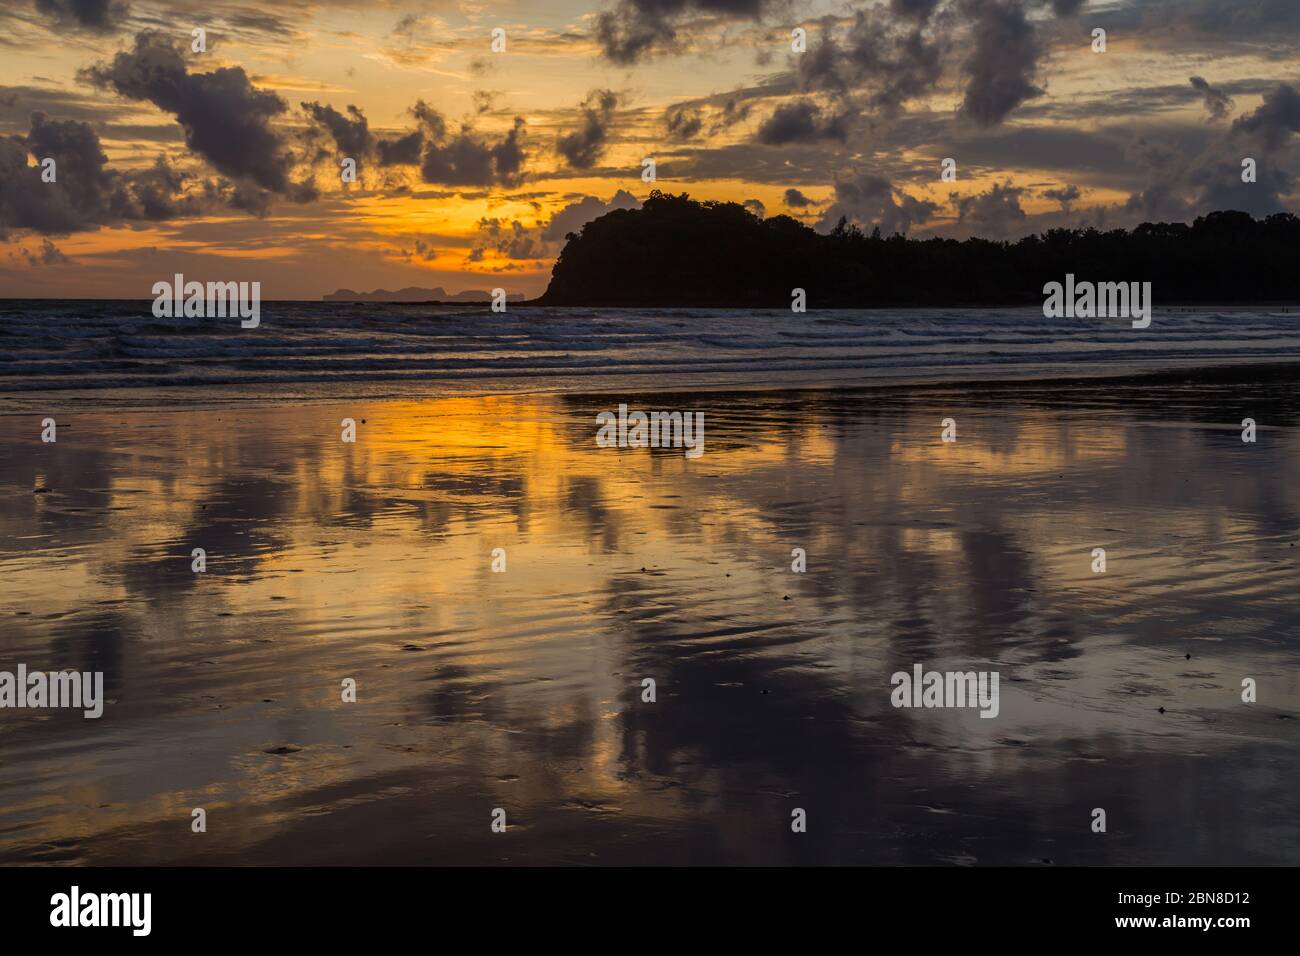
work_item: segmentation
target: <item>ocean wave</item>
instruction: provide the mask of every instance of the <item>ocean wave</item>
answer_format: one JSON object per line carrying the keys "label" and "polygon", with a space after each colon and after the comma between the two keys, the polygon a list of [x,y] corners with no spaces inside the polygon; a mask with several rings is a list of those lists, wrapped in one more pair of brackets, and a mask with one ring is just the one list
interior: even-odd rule
{"label": "ocean wave", "polygon": [[1065,368],[1093,374],[1106,363],[1271,362],[1300,359],[1300,314],[1274,310],[1157,310],[1150,329],[1133,330],[1127,321],[1044,319],[1038,310],[876,310],[794,313],[769,310],[635,310],[514,308],[504,315],[481,308],[430,307],[404,304],[266,303],[258,329],[241,329],[238,319],[156,319],[141,302],[10,302],[0,309],[0,392],[28,393],[45,389],[118,389],[310,382],[352,387],[356,382],[447,383],[660,375],[777,376],[790,373],[943,374],[945,370]]}

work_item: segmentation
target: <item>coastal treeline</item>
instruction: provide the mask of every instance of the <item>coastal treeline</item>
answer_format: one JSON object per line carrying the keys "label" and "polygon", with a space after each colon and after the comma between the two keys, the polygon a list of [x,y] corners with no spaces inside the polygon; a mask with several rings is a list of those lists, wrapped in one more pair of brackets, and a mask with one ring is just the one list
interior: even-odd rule
{"label": "coastal treeline", "polygon": [[994,306],[1042,303],[1044,285],[1072,274],[1082,282],[1151,282],[1156,304],[1247,304],[1300,301],[1300,218],[1284,212],[1259,220],[1241,211],[1221,211],[1198,218],[1192,223],[1144,223],[1130,230],[1054,229],[1013,241],[882,236],[877,229],[869,234],[843,219],[826,235],[784,214],[762,220],[738,203],[703,201],[654,191],[640,209],[614,210],[569,234],[540,305],[790,308],[793,288],[805,289],[809,308],[865,308],[887,306]]}

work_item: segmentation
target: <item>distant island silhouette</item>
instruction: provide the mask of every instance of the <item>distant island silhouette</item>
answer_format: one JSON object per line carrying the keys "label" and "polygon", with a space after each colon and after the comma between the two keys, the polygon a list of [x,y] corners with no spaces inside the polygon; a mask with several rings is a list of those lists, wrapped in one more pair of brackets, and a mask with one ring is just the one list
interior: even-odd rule
{"label": "distant island silhouette", "polygon": [[[441,287],[427,288],[408,287],[395,291],[378,289],[372,292],[359,292],[349,289],[340,289],[321,297],[324,302],[386,302],[409,303],[471,303],[478,304],[491,302],[491,292],[479,290],[469,290],[458,293],[448,293]],[[507,294],[507,300],[517,300],[523,297],[518,294]]]}
{"label": "distant island silhouette", "polygon": [[987,307],[1043,303],[1043,286],[1071,274],[1083,282],[1151,281],[1156,305],[1300,303],[1300,218],[1283,212],[1258,220],[1241,211],[1213,212],[1190,223],[1144,223],[1131,230],[1057,229],[1015,240],[882,237],[842,220],[826,235],[784,214],[761,220],[738,203],[702,201],[655,190],[640,209],[613,210],[568,236],[545,293],[532,303],[544,306],[790,308],[793,288],[805,289],[808,308],[933,307]]}

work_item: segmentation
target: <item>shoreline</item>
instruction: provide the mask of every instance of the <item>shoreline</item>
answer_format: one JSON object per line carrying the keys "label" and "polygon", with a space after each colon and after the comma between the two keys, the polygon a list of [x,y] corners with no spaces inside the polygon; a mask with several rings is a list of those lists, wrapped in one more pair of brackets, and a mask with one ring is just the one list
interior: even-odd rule
{"label": "shoreline", "polygon": [[[619,386],[581,383],[580,387],[452,389],[437,393],[422,382],[412,390],[410,380],[374,379],[366,385],[393,385],[393,389],[354,395],[276,395],[273,388],[256,397],[220,394],[226,386],[146,386],[110,389],[0,391],[0,418],[27,415],[56,408],[111,413],[142,411],[153,413],[247,406],[262,408],[288,403],[295,405],[350,405],[404,401],[419,402],[458,399],[521,398],[535,396],[583,397],[700,394],[717,396],[839,391],[890,395],[939,392],[970,393],[1051,388],[1074,390],[1106,384],[1118,388],[1179,385],[1267,385],[1300,381],[1300,362],[1247,362],[1141,368],[1121,368],[1080,375],[1076,369],[1066,374],[1047,373],[987,378],[975,377],[880,376],[873,380],[825,376],[807,380],[744,382],[643,383],[634,381]],[[134,401],[121,401],[128,394]]]}

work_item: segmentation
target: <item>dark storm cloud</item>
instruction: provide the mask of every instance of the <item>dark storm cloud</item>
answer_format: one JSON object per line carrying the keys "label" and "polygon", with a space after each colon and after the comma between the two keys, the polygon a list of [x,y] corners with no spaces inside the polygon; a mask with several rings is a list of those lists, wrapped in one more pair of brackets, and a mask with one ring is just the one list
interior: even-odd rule
{"label": "dark storm cloud", "polygon": [[300,105],[317,128],[328,133],[333,140],[340,155],[358,160],[370,153],[374,145],[366,118],[358,107],[348,104],[346,117],[332,107],[315,102],[304,102]]}
{"label": "dark storm cloud", "polygon": [[[747,119],[752,111],[752,103],[747,101],[756,94],[751,90],[741,90],[730,94],[686,101],[669,106],[664,113],[665,128],[671,140],[681,142],[692,140],[703,133],[712,136],[724,131]],[[764,93],[771,93],[775,90],[764,89]]]}
{"label": "dark storm cloud", "polygon": [[50,19],[52,25],[61,28],[71,28],[100,33],[110,33],[117,29],[128,12],[128,4],[119,0],[35,0],[35,10]]}
{"label": "dark storm cloud", "polygon": [[1133,164],[1148,173],[1145,187],[1131,194],[1124,207],[1125,212],[1139,215],[1146,221],[1172,221],[1190,219],[1191,207],[1183,198],[1185,167],[1184,154],[1164,143],[1140,138],[1129,147],[1128,156]]}
{"label": "dark storm cloud", "polygon": [[686,18],[702,15],[715,16],[733,19],[759,19],[769,5],[768,0],[619,0],[611,9],[601,12],[596,16],[594,34],[604,57],[617,64],[629,65],[652,53],[673,49],[677,40],[677,25]]}
{"label": "dark storm cloud", "polygon": [[[451,186],[515,186],[521,181],[523,173],[525,124],[521,117],[515,117],[513,125],[505,135],[495,140],[479,133],[466,123],[452,134],[445,117],[422,101],[418,101],[411,111],[421,123],[422,152],[419,157],[420,176],[424,182]],[[390,165],[395,162],[392,158],[397,152],[410,149],[398,139],[387,151]]]}
{"label": "dark storm cloud", "polygon": [[1044,93],[1035,83],[1039,61],[1044,52],[1044,47],[1022,6],[1014,0],[964,0],[960,8],[971,17],[971,51],[961,68],[968,80],[960,112],[979,126],[986,127],[1001,123],[1017,106]]}
{"label": "dark storm cloud", "polygon": [[[111,171],[96,133],[87,123],[71,120],[53,121],[38,112],[32,115],[29,135],[0,137],[0,179],[8,187],[0,192],[0,236],[7,236],[9,230],[27,230],[47,234],[67,234],[128,220],[162,220],[198,213],[200,201],[184,193],[185,178],[161,157],[150,169],[127,172]],[[54,159],[55,182],[43,182],[41,164],[46,159]],[[27,165],[28,154],[37,165]]]}
{"label": "dark storm cloud", "polygon": [[1008,182],[1004,184],[994,184],[988,191],[972,196],[949,195],[958,213],[958,224],[970,227],[976,235],[993,238],[1007,237],[1024,224],[1027,215],[1020,205],[1020,198],[1025,190]]}
{"label": "dark storm cloud", "polygon": [[692,139],[700,133],[703,127],[703,117],[699,110],[680,107],[671,107],[665,111],[665,126],[670,139],[681,141]]}
{"label": "dark storm cloud", "polygon": [[828,30],[817,45],[796,60],[796,75],[801,89],[810,92],[824,92],[839,97],[853,96],[857,106],[891,116],[897,113],[905,102],[930,92],[938,82],[943,70],[941,41],[928,39],[920,24],[899,28],[900,21],[883,13],[881,7],[856,12],[852,24],[841,39]]}
{"label": "dark storm cloud", "polygon": [[762,123],[756,134],[758,141],[767,145],[784,145],[794,143],[812,143],[825,140],[845,141],[848,133],[848,115],[825,109],[812,100],[801,99],[779,106],[767,120]]}
{"label": "dark storm cloud", "polygon": [[466,121],[454,132],[445,115],[419,99],[409,110],[418,122],[418,128],[395,137],[379,138],[370,130],[365,114],[356,106],[348,106],[346,116],[331,107],[312,102],[303,103],[304,110],[312,121],[314,134],[330,136],[341,155],[357,159],[377,157],[380,167],[417,166],[422,182],[452,186],[516,186],[523,178],[525,123],[521,117],[515,117],[512,127],[499,137],[482,134]]}
{"label": "dark storm cloud", "polygon": [[[1288,167],[1288,155],[1295,134],[1300,131],[1300,94],[1290,84],[1279,84],[1267,92],[1260,107],[1236,120],[1229,129],[1191,149],[1184,144],[1144,137],[1135,141],[1128,152],[1132,164],[1145,172],[1145,185],[1130,194],[1124,211],[1152,220],[1186,220],[1200,214],[1223,210],[1238,210],[1259,217],[1286,210],[1286,198],[1294,190],[1294,179]],[[1242,181],[1244,159],[1252,159],[1257,174],[1254,182]]]}
{"label": "dark storm cloud", "polygon": [[423,131],[416,130],[397,138],[389,140],[378,140],[377,147],[380,164],[385,166],[402,165],[413,165],[418,163],[423,145]]}
{"label": "dark storm cloud", "polygon": [[934,203],[916,199],[897,189],[886,178],[868,173],[837,180],[834,186],[834,201],[822,216],[817,228],[824,231],[832,227],[842,218],[867,228],[878,227],[883,234],[906,233],[913,227],[929,221],[938,208]]}
{"label": "dark storm cloud", "polygon": [[715,112],[710,132],[712,134],[731,127],[747,119],[751,112],[752,104],[744,101],[741,94],[737,94],[722,101],[721,107]]}
{"label": "dark storm cloud", "polygon": [[815,201],[806,196],[799,190],[793,187],[785,189],[784,196],[784,202],[787,207],[793,209],[804,209],[816,205]]}
{"label": "dark storm cloud", "polygon": [[501,139],[494,142],[476,137],[471,129],[463,129],[444,143],[428,143],[421,164],[421,175],[424,182],[448,185],[481,186],[496,184],[511,186],[518,184],[522,177],[525,154],[523,146],[524,120],[517,116],[512,127]]}
{"label": "dark storm cloud", "polygon": [[42,241],[41,249],[38,254],[23,249],[23,256],[31,266],[71,264],[72,260],[59,250],[49,239],[45,237]]}
{"label": "dark storm cloud", "polygon": [[1242,169],[1239,158],[1234,156],[1204,156],[1194,163],[1185,176],[1186,185],[1191,191],[1190,210],[1197,214],[1226,210],[1243,211],[1257,217],[1264,217],[1287,209],[1282,197],[1292,189],[1292,176],[1269,157],[1258,158],[1257,180],[1253,183],[1244,183],[1241,178]]}
{"label": "dark storm cloud", "polygon": [[315,192],[308,186],[291,183],[290,176],[295,160],[282,137],[270,123],[287,110],[287,104],[275,93],[254,88],[242,67],[221,68],[209,73],[190,73],[178,48],[161,33],[146,30],[136,36],[133,50],[116,54],[112,61],[83,70],[82,78],[129,99],[149,102],[175,117],[184,130],[187,145],[218,171],[235,180],[247,180],[265,191],[303,201],[314,198]]}
{"label": "dark storm cloud", "polygon": [[556,151],[570,167],[577,169],[588,169],[594,166],[599,159],[605,147],[618,98],[614,92],[606,89],[592,91],[580,107],[581,119],[579,129],[559,136],[556,142]]}
{"label": "dark storm cloud", "polygon": [[1044,93],[1037,78],[1049,44],[1037,25],[1078,11],[1079,3],[1044,0],[893,0],[888,6],[878,5],[855,11],[845,24],[828,17],[820,21],[820,38],[806,53],[791,58],[791,76],[799,90],[835,101],[837,112],[865,115],[865,127],[877,132],[884,121],[894,121],[909,104],[938,92],[946,77],[957,79],[963,94],[958,112],[979,129],[1000,125],[1014,110]]}
{"label": "dark storm cloud", "polygon": [[1185,221],[1193,217],[1192,208],[1178,195],[1177,191],[1171,184],[1155,184],[1140,192],[1133,194],[1123,206],[1123,212],[1135,215],[1144,222]]}
{"label": "dark storm cloud", "polygon": [[272,193],[246,181],[234,182],[226,180],[204,182],[204,200],[206,205],[217,207],[226,207],[248,213],[259,218],[269,215],[272,207]]}
{"label": "dark storm cloud", "polygon": [[1044,190],[1042,194],[1045,198],[1058,202],[1063,212],[1069,212],[1074,204],[1081,196],[1081,190],[1073,184],[1062,188]]}
{"label": "dark storm cloud", "polygon": [[1226,118],[1233,105],[1233,100],[1224,92],[1211,86],[1205,79],[1199,76],[1193,76],[1189,78],[1190,85],[1201,94],[1205,108],[1215,120]]}
{"label": "dark storm cloud", "polygon": [[1294,133],[1300,132],[1300,95],[1294,87],[1284,83],[1277,86],[1266,94],[1260,107],[1250,114],[1238,118],[1233,124],[1232,129],[1234,133],[1244,134],[1268,150],[1280,149]]}
{"label": "dark storm cloud", "polygon": [[927,21],[942,0],[890,0],[890,11],[899,17],[920,22]]}
{"label": "dark storm cloud", "polygon": [[1140,166],[1150,169],[1158,173],[1170,176],[1174,174],[1180,159],[1179,153],[1166,144],[1159,142],[1150,142],[1143,138],[1136,141],[1130,148],[1128,152],[1129,157]]}
{"label": "dark storm cloud", "polygon": [[[1282,155],[1291,145],[1293,136],[1300,132],[1300,93],[1290,84],[1280,84],[1267,93],[1258,109],[1237,119],[1223,138],[1210,144],[1190,165],[1182,176],[1188,188],[1195,192],[1195,205],[1198,213],[1226,209],[1240,210],[1261,217],[1287,209],[1283,198],[1294,189],[1294,178]],[[1242,160],[1248,157],[1256,162],[1256,182],[1242,182]]]}
{"label": "dark storm cloud", "polygon": [[417,238],[410,249],[403,247],[398,250],[407,261],[420,260],[427,262],[436,260],[438,256],[437,247],[430,242]]}
{"label": "dark storm cloud", "polygon": [[543,257],[546,253],[535,232],[517,220],[503,220],[495,218],[482,218],[478,225],[478,237],[467,258],[471,262],[481,262],[489,250],[505,258],[517,260],[529,260]]}
{"label": "dark storm cloud", "polygon": [[[112,203],[113,177],[107,168],[107,160],[96,134],[88,124],[74,121],[53,121],[36,112],[31,118],[31,128],[26,140],[26,148],[39,163],[50,157],[55,161],[56,183],[40,184],[39,170],[32,169],[37,194],[53,194],[48,202],[40,195],[29,208],[33,212],[65,217],[62,223],[56,219],[23,223],[44,232],[54,232],[62,224],[70,231],[86,221],[106,221]],[[24,197],[14,196],[15,201],[22,202]]]}

